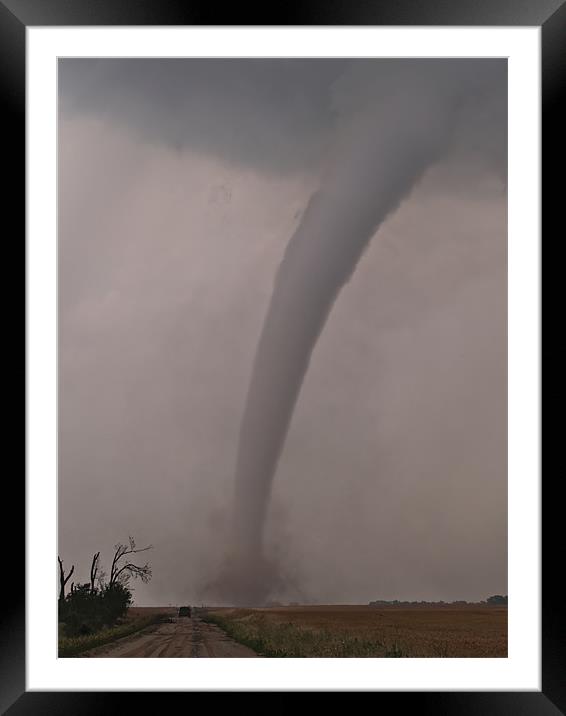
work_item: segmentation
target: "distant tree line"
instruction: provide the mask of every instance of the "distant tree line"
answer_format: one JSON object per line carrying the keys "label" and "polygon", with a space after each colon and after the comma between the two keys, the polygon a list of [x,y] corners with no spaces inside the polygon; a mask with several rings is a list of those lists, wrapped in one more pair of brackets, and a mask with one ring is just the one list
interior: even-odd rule
{"label": "distant tree line", "polygon": [[500,595],[493,595],[479,602],[469,602],[465,600],[461,600],[446,602],[442,600],[433,602],[424,600],[418,601],[388,600],[377,600],[368,602],[369,606],[384,606],[388,605],[401,606],[412,606],[457,605],[475,604],[504,605],[508,605],[508,597]]}
{"label": "distant tree line", "polygon": [[496,605],[508,605],[508,595],[494,595],[487,598],[487,604]]}
{"label": "distant tree line", "polygon": [[404,600],[396,600],[377,600],[369,602],[369,606],[384,606],[388,605],[401,606],[411,606],[444,605],[448,604],[463,605],[469,603],[463,600],[452,602],[446,602],[442,600],[433,602],[424,600],[417,601],[417,600],[410,601]]}
{"label": "distant tree line", "polygon": [[74,572],[74,564],[66,574],[63,561],[58,556],[59,572],[59,593],[58,606],[59,622],[64,624],[65,636],[72,636],[89,634],[103,628],[115,625],[126,613],[133,600],[132,592],[129,586],[130,580],[138,578],[146,584],[151,578],[152,572],[148,563],[140,565],[133,561],[131,556],[152,549],[151,545],[139,549],[131,536],[127,544],[119,543],[115,545],[109,575],[103,570],[100,559],[100,551],[93,555],[90,568],[89,581],[82,584],[71,582],[69,590],[66,594],[66,587]]}

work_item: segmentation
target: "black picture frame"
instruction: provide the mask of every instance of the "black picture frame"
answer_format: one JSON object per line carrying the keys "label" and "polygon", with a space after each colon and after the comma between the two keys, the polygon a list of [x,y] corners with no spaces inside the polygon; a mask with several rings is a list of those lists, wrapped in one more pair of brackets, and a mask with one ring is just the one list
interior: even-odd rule
{"label": "black picture frame", "polygon": [[[525,0],[513,3],[508,0],[350,0],[314,0],[259,7],[176,0],[0,0],[0,92],[4,133],[4,177],[10,178],[3,191],[4,211],[11,215],[11,235],[16,246],[25,247],[25,190],[26,26],[150,25],[302,25],[541,26],[542,48],[542,111],[543,227],[548,239],[562,224],[562,182],[551,181],[551,176],[563,174],[563,130],[566,119],[559,106],[560,91],[566,84],[566,0]],[[564,545],[557,475],[544,482],[542,524],[543,563],[542,584],[542,691],[534,692],[371,692],[381,706],[406,707],[417,713],[453,714],[536,714],[542,716],[566,712],[566,641],[564,592],[560,589],[560,555]],[[17,527],[4,518],[4,560],[4,604],[1,614],[0,665],[0,710],[13,716],[24,714],[98,714],[143,706],[152,708],[155,693],[25,691],[25,478],[8,477],[4,482],[4,509],[23,518]],[[159,692],[159,709],[174,696],[187,700],[188,693]],[[6,305],[14,304],[13,293]]]}

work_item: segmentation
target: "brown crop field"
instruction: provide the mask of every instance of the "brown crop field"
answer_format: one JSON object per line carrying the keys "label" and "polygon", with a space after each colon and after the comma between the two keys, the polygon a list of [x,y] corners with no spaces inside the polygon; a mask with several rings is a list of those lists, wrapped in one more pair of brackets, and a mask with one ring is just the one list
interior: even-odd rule
{"label": "brown crop field", "polygon": [[211,608],[205,618],[221,627],[234,639],[250,647],[262,656],[277,657],[507,657],[507,608],[477,604],[454,606],[450,605],[402,607],[394,606],[307,606],[243,609]]}

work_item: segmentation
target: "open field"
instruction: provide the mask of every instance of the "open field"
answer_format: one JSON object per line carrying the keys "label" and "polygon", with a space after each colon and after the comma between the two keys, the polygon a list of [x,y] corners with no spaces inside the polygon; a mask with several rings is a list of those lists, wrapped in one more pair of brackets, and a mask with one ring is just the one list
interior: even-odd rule
{"label": "open field", "polygon": [[230,637],[266,657],[507,657],[507,607],[479,605],[406,607],[388,606],[305,606],[244,609],[224,608],[210,608],[205,618],[224,629]]}

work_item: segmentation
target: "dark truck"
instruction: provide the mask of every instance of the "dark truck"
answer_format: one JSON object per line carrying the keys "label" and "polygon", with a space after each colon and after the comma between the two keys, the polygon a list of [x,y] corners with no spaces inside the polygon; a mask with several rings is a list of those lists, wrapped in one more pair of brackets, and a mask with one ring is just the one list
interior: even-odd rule
{"label": "dark truck", "polygon": [[179,609],[178,613],[178,617],[191,617],[191,607],[189,606],[181,606]]}

